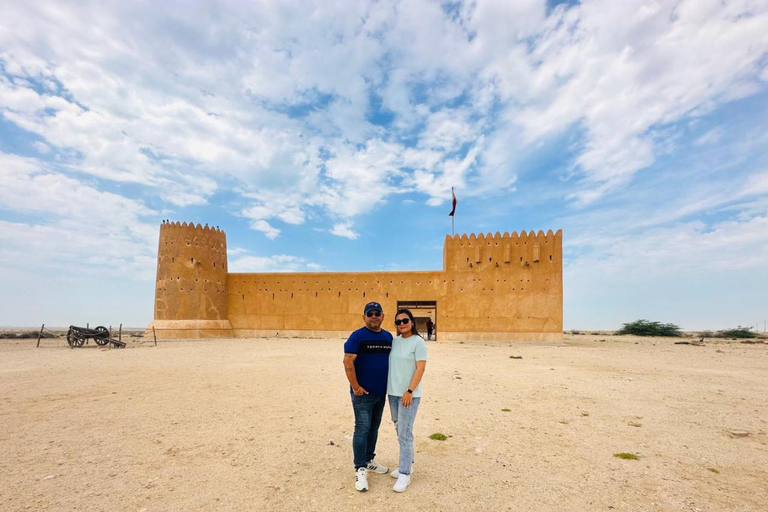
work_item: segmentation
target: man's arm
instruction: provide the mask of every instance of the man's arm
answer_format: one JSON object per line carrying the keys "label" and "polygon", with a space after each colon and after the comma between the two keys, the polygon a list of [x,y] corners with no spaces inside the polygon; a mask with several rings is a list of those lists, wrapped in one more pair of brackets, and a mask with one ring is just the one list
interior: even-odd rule
{"label": "man's arm", "polygon": [[355,395],[359,396],[369,393],[361,386],[360,386],[357,380],[354,364],[357,354],[344,353],[343,364],[345,369],[345,373]]}

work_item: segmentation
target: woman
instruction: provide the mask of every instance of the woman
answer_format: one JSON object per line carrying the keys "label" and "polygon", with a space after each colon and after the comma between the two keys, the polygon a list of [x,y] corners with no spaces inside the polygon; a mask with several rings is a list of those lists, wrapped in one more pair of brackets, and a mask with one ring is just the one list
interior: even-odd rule
{"label": "woman", "polygon": [[404,492],[409,484],[413,467],[414,455],[414,446],[413,427],[421,396],[420,383],[425,370],[427,355],[427,347],[425,341],[418,333],[412,313],[407,309],[400,309],[395,317],[395,324],[398,336],[394,339],[389,357],[389,364],[387,390],[392,418],[396,428],[400,449],[399,468],[389,474],[398,480],[392,489],[396,492]]}

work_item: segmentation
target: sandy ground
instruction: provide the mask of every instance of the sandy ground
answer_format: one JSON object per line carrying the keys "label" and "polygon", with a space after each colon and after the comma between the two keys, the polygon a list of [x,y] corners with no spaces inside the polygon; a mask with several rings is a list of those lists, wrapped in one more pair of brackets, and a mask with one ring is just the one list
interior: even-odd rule
{"label": "sandy ground", "polygon": [[[134,343],[122,350],[96,348],[69,349],[62,339],[43,340],[38,350],[34,340],[0,341],[0,510],[207,511],[230,510],[344,511],[466,510],[573,511],[612,510],[763,511],[768,510],[768,346],[723,342],[699,347],[673,344],[673,340],[568,335],[563,344],[431,344],[421,407],[415,427],[417,458],[413,481],[405,494],[394,494],[389,475],[372,475],[368,494],[354,491],[351,440],[353,416],[341,362],[342,340],[234,340]],[[394,430],[385,412],[378,449],[380,463],[395,465],[398,452]],[[637,454],[640,460],[622,460],[613,456],[620,452]],[[434,441],[427,436],[440,431],[448,440]],[[735,430],[749,431],[745,438],[732,435]]]}

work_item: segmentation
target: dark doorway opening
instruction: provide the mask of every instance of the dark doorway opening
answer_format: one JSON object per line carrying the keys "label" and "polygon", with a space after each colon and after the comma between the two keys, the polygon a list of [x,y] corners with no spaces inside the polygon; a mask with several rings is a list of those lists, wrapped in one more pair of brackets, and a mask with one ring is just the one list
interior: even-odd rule
{"label": "dark doorway opening", "polygon": [[416,328],[425,340],[428,339],[427,321],[431,319],[434,325],[431,340],[437,340],[437,301],[398,301],[397,306],[398,310],[403,308],[408,309],[412,312],[416,321]]}

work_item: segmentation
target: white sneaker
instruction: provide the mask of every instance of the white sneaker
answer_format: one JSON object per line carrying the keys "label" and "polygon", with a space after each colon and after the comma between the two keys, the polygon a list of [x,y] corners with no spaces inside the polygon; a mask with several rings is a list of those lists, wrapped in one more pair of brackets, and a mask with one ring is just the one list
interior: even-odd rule
{"label": "white sneaker", "polygon": [[401,493],[405,491],[407,487],[410,483],[411,478],[410,475],[406,475],[400,474],[396,482],[393,487],[393,491]]}
{"label": "white sneaker", "polygon": [[[398,467],[388,474],[391,476],[391,477],[396,479],[400,476],[399,469]],[[414,470],[414,466],[412,463],[411,470],[411,475],[413,474]]]}
{"label": "white sneaker", "polygon": [[363,467],[356,469],[355,478],[355,489],[361,492],[365,492],[368,490],[367,469]]}
{"label": "white sneaker", "polygon": [[367,469],[376,473],[381,474],[385,474],[389,471],[388,467],[385,466],[377,463],[375,460],[371,460],[367,465]]}

